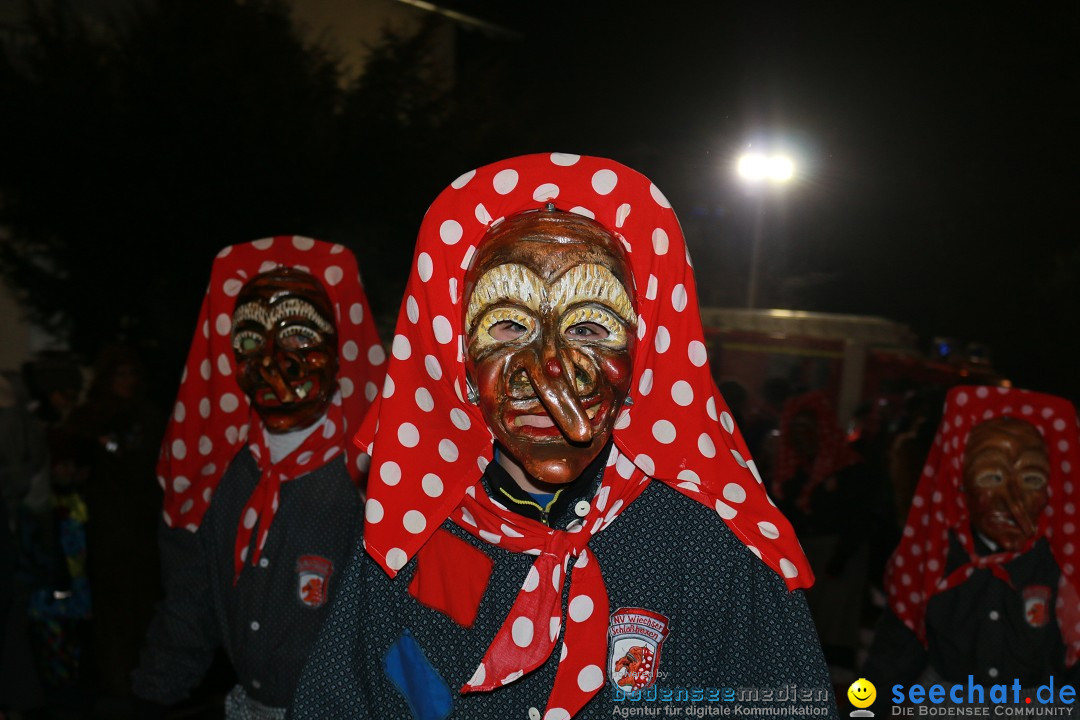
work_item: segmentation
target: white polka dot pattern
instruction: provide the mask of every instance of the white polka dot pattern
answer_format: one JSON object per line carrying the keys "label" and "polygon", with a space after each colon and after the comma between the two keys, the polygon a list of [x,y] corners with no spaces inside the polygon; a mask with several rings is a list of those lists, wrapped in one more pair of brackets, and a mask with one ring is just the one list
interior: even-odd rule
{"label": "white polka dot pattern", "polygon": [[[242,443],[248,442],[262,474],[259,483],[248,502],[237,534],[236,569],[240,570],[240,546],[256,529],[264,539],[276,509],[278,484],[314,468],[316,459],[326,463],[345,451],[349,468],[355,479],[366,464],[356,462],[364,454],[350,441],[371,399],[350,391],[354,382],[381,382],[381,371],[362,348],[381,347],[367,306],[354,256],[343,248],[300,236],[283,236],[232,246],[220,252],[213,265],[209,286],[200,312],[173,414],[168,426],[156,474],[173,480],[165,484],[164,514],[170,526],[197,530],[221,477]],[[340,393],[335,397],[322,432],[313,433],[293,455],[272,466],[259,420],[236,381],[236,368],[231,345],[232,315],[236,298],[246,282],[258,274],[280,266],[305,269],[322,282],[334,306],[338,332]],[[257,562],[259,545],[249,561]]]}
{"label": "white polka dot pattern", "polygon": [[[1066,399],[1012,388],[958,387],[949,392],[941,424],[912,501],[912,510],[902,535],[902,539],[887,568],[886,581],[891,609],[921,638],[925,638],[925,605],[933,595],[961,584],[978,568],[985,568],[1009,583],[1004,565],[1045,536],[1062,573],[1058,595],[1078,598],[1080,580],[1075,573],[1076,526],[1068,520],[1075,508],[1071,500],[1071,484],[1067,481],[1071,468],[1080,458],[1077,449],[1078,432],[1075,408]],[[970,521],[963,484],[962,463],[970,430],[988,419],[1009,416],[1031,423],[1044,438],[1050,460],[1049,503],[1039,519],[1036,535],[1018,551],[979,556],[968,528]],[[1066,646],[1066,664],[1080,660],[1080,602],[1065,602],[1055,608]],[[944,576],[950,533],[955,534],[971,560]]]}

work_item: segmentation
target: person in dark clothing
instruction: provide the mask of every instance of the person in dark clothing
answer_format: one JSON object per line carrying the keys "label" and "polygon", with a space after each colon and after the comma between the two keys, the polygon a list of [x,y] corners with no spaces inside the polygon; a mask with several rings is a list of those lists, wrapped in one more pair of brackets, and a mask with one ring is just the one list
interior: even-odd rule
{"label": "person in dark clothing", "polygon": [[[47,457],[46,468],[31,479],[29,489],[18,507],[19,583],[26,587],[29,639],[45,712],[58,717],[82,717],[89,707],[92,691],[88,669],[89,625],[93,604],[87,572],[87,509],[85,496],[91,449],[73,428],[70,420],[82,388],[82,373],[75,356],[63,351],[47,351],[25,365],[22,371],[32,398],[31,406],[44,434]],[[20,684],[31,685],[32,681],[25,677]]]}
{"label": "person in dark clothing", "polygon": [[807,592],[807,598],[826,656],[840,685],[855,667],[863,596],[866,584],[871,509],[876,491],[866,464],[847,439],[824,392],[815,391],[790,398],[784,407],[771,487],[777,504],[791,521],[818,580]]}
{"label": "person in dark clothing", "polygon": [[803,693],[792,703],[835,718],[829,680],[802,594],[813,578],[789,524],[769,501],[739,433],[710,375],[690,265],[677,220],[665,198],[645,177],[610,160],[555,153],[514,158],[464,174],[436,199],[423,223],[382,397],[356,437],[373,455],[364,535],[298,687],[292,718],[605,718],[632,702],[719,706],[724,689],[746,693],[743,705],[768,706],[778,688]]}
{"label": "person in dark clothing", "polygon": [[136,349],[123,345],[109,345],[100,352],[86,402],[73,412],[69,425],[91,451],[85,496],[90,520],[87,525],[88,577],[96,600],[91,624],[92,654],[89,665],[96,674],[98,690],[113,699],[130,696],[130,673],[134,668],[160,590],[156,583],[146,583],[146,576],[158,577],[159,567],[155,536],[162,495],[155,481],[154,468],[164,426],[164,417],[147,398],[143,363]]}
{"label": "person in dark clothing", "polygon": [[225,648],[239,681],[225,700],[225,716],[230,720],[281,718],[361,528],[360,501],[357,485],[368,459],[349,442],[380,380],[383,356],[353,256],[342,247],[301,237],[281,236],[225,248],[217,258],[158,465],[158,479],[165,493],[160,543],[165,596],[150,627],[146,647],[132,681],[145,716],[183,700],[204,675],[219,644]]}
{"label": "person in dark clothing", "polygon": [[888,606],[879,623],[862,675],[877,684],[879,703],[885,712],[893,694],[881,688],[916,683],[1004,685],[1034,688],[1054,678],[1057,686],[1080,684],[1080,606],[1076,551],[1079,541],[1073,476],[1080,464],[1076,413],[1071,404],[1060,398],[1022,390],[984,387],[957,387],[948,394],[944,416],[915,494],[901,542],[887,568]]}

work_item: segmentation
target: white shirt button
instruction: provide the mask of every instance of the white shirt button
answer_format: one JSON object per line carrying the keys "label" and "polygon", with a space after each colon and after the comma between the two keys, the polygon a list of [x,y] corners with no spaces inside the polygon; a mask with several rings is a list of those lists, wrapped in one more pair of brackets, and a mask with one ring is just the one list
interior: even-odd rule
{"label": "white shirt button", "polygon": [[585,517],[588,513],[591,508],[590,503],[584,500],[581,500],[576,503],[574,510],[576,515],[580,517]]}
{"label": "white shirt button", "polygon": [[535,707],[530,707],[528,711],[528,716],[529,720],[540,720],[541,716],[540,711]]}
{"label": "white shirt button", "polygon": [[999,612],[995,610],[991,610],[989,613],[989,619],[994,621],[999,620],[1000,616]]}
{"label": "white shirt button", "polygon": [[997,668],[991,667],[988,671],[988,675],[993,678],[995,678],[998,676],[998,672]]}
{"label": "white shirt button", "polygon": [[258,621],[252,621],[250,625],[251,630],[253,631],[257,631],[260,629],[260,625]]}
{"label": "white shirt button", "polygon": [[259,563],[260,567],[264,568],[268,567],[269,563],[268,559],[264,557],[259,560]]}

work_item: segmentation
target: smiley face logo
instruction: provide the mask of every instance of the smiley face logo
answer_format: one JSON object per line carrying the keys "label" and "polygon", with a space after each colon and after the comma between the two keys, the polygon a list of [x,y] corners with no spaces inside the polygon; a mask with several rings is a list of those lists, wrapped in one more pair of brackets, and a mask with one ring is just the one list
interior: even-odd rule
{"label": "smiley face logo", "polygon": [[865,708],[873,704],[876,698],[876,688],[872,683],[864,678],[860,678],[852,683],[848,689],[847,694],[849,700],[854,707],[859,708]]}

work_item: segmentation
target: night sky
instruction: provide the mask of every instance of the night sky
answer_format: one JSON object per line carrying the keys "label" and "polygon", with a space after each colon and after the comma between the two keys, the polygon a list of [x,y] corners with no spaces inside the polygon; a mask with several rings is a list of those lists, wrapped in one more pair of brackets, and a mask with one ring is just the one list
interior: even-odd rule
{"label": "night sky", "polygon": [[533,134],[514,151],[553,149],[612,156],[648,174],[673,199],[697,263],[703,302],[738,306],[744,301],[750,224],[755,202],[734,180],[732,158],[749,143],[781,142],[801,157],[805,171],[798,183],[767,199],[760,306],[880,315],[909,324],[927,341],[936,334],[989,343],[996,364],[1019,384],[1078,396],[1075,330],[1080,302],[1080,241],[1076,213],[1079,184],[1080,6],[1062,1],[1026,6],[997,3],[629,3],[548,3],[523,18],[519,7],[496,18],[486,3],[471,4],[476,13],[523,32],[526,40],[502,45],[522,84],[548,96],[547,113],[522,117],[508,106],[506,122],[519,122]]}

